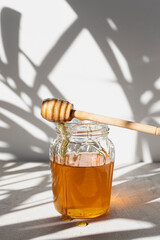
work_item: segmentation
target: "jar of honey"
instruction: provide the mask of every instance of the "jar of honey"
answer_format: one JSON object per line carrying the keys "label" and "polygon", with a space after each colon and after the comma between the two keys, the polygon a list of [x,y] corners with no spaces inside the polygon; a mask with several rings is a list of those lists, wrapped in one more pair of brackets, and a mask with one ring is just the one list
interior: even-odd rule
{"label": "jar of honey", "polygon": [[109,130],[107,125],[91,122],[75,120],[71,120],[73,121],[62,124],[61,123],[57,124],[57,139],[51,141],[50,148],[50,163],[52,179],[53,202],[57,211],[63,215],[69,216],[72,218],[92,218],[97,217],[106,213],[110,206],[111,192],[113,170],[115,153],[113,144],[108,137]]}

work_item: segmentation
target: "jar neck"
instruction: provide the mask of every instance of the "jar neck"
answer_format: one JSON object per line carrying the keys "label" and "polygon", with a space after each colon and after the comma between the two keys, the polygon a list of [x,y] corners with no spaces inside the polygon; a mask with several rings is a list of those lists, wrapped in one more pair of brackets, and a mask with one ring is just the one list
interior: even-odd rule
{"label": "jar neck", "polygon": [[104,124],[100,124],[96,122],[86,121],[80,121],[76,119],[75,119],[70,122],[69,122],[62,124],[57,124],[57,129],[56,127],[57,133],[61,138],[67,137],[71,140],[80,142],[86,141],[90,141],[94,140],[98,138],[106,137],[108,135],[109,131],[109,130],[108,126]]}

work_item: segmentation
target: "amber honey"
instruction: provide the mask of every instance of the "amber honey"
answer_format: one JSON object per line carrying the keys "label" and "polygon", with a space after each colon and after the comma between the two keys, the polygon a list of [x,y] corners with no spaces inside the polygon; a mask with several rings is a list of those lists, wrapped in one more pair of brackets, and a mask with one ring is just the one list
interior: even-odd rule
{"label": "amber honey", "polygon": [[59,156],[57,157],[56,161],[50,161],[52,177],[52,182],[53,200],[56,210],[62,214],[67,215],[73,218],[93,218],[101,215],[106,213],[108,209],[110,204],[111,192],[112,179],[113,169],[113,163],[109,159],[104,164],[104,157],[100,154],[88,154],[83,153],[75,157],[71,154],[66,156],[66,165],[63,165]]}

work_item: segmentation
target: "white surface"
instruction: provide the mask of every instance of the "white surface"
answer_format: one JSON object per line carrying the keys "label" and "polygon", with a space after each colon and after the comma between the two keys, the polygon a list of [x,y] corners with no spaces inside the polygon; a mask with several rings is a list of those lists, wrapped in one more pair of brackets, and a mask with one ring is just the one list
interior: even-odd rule
{"label": "white surface", "polygon": [[[1,20],[0,43],[1,66],[0,83],[0,123],[5,122],[7,127],[2,124],[1,140],[7,142],[9,146],[2,151],[20,161],[27,156],[32,159],[48,159],[48,142],[50,137],[54,137],[53,126],[40,118],[40,108],[42,100],[49,97],[64,98],[73,103],[76,109],[151,124],[156,125],[160,124],[159,83],[160,72],[159,67],[159,57],[160,35],[159,27],[160,17],[159,13],[160,1],[136,0],[131,2],[126,0],[116,1],[104,1],[90,0],[86,1],[56,0],[22,0],[1,0],[0,13]],[[146,134],[142,135],[135,132],[122,130],[118,128],[111,128],[110,135],[116,146],[117,163],[133,162],[137,159],[149,162],[159,159],[159,144],[157,139]],[[39,152],[34,151],[35,147],[40,148]],[[0,158],[4,160],[4,153],[1,154]],[[148,158],[145,154],[146,150],[149,155]],[[15,142],[13,136],[17,137]]]}
{"label": "white surface", "polygon": [[80,240],[84,239],[97,240],[127,240],[131,239],[146,240],[150,239],[155,240],[160,239],[160,164],[145,164],[140,163],[135,165],[121,166],[114,170],[114,176],[111,205],[109,212],[105,216],[91,220],[87,220],[89,226],[83,227],[78,227],[74,224],[79,220],[74,220],[70,222],[60,222],[60,216],[53,207],[52,198],[49,164],[37,163],[27,163],[21,162],[17,163],[13,161],[1,161],[0,166],[0,194],[1,202],[0,211],[1,215],[0,220],[0,240],[27,240],[32,239],[36,240],[67,239]]}

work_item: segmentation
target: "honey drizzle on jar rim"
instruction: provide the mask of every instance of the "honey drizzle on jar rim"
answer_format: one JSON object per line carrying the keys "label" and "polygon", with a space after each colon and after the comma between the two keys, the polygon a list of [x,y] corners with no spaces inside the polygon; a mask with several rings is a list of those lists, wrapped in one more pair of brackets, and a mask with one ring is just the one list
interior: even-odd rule
{"label": "honey drizzle on jar rim", "polygon": [[[67,132],[66,127],[64,122],[58,122],[57,124],[58,130],[59,130],[62,137],[62,142],[60,148],[60,152],[61,160],[62,158],[64,165],[66,162],[66,158],[65,158],[67,147],[69,143],[68,133]],[[105,165],[106,157],[106,152],[102,147],[98,148],[91,144],[91,143],[86,142],[82,144],[87,145],[89,145],[95,149],[97,151],[104,156],[104,163]],[[88,135],[88,137],[90,137],[93,135]],[[91,130],[87,132],[92,132]]]}
{"label": "honey drizzle on jar rim", "polygon": [[60,148],[60,155],[62,159],[64,164],[65,164],[65,159],[66,151],[69,141],[69,137],[68,139],[66,128],[64,123],[59,123],[61,122],[57,123],[58,130],[60,131],[62,138],[62,142]]}

